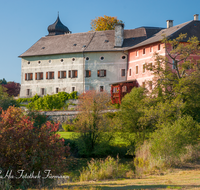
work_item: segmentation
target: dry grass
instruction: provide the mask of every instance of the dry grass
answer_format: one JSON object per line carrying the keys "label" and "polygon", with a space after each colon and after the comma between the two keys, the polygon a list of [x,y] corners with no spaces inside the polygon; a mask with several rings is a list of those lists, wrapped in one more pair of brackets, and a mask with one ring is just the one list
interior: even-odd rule
{"label": "dry grass", "polygon": [[99,182],[91,181],[87,182],[71,183],[65,184],[55,189],[58,190],[64,190],[64,189],[68,190],[68,189],[72,190],[89,189],[89,190],[98,189],[107,190],[105,189],[112,190],[118,190],[139,189],[161,189],[197,189],[195,190],[200,189],[200,167],[196,168],[198,169],[176,169],[172,172],[167,173],[169,174],[157,176],[159,175],[152,175],[146,176],[141,179],[129,179],[121,180],[113,181],[115,180],[97,181]]}

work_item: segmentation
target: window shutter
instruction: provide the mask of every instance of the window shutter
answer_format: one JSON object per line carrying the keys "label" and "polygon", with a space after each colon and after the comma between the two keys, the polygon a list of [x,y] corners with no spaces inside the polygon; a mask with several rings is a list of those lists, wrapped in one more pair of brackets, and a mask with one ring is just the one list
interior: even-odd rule
{"label": "window shutter", "polygon": [[91,70],[89,70],[89,77],[91,77]]}
{"label": "window shutter", "polygon": [[30,76],[30,80],[33,80],[33,73],[31,73]]}
{"label": "window shutter", "polygon": [[58,78],[60,78],[60,71],[58,71]]}
{"label": "window shutter", "polygon": [[37,80],[37,73],[35,73],[35,80]]}
{"label": "window shutter", "polygon": [[104,70],[104,76],[106,76],[106,70]]}
{"label": "window shutter", "polygon": [[66,71],[64,71],[63,74],[63,78],[66,78]]}
{"label": "window shutter", "polygon": [[97,76],[100,77],[100,70],[97,71]]}
{"label": "window shutter", "polygon": [[48,72],[46,72],[46,79],[48,79]]}
{"label": "window shutter", "polygon": [[71,78],[71,70],[69,70],[68,73],[68,78]]}
{"label": "window shutter", "polygon": [[77,72],[79,71],[75,70],[75,78],[77,78]]}
{"label": "window shutter", "polygon": [[54,79],[54,72],[52,72],[52,79]]}
{"label": "window shutter", "polygon": [[27,80],[27,73],[25,73],[25,80]]}

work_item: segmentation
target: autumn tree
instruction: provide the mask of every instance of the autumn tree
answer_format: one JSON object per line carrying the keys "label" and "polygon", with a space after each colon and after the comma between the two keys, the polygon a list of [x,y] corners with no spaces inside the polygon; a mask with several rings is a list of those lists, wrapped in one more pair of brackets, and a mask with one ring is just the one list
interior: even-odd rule
{"label": "autumn tree", "polygon": [[[51,170],[51,174],[55,176],[58,175],[62,175],[66,170],[66,161],[65,156],[69,153],[69,149],[64,147],[64,142],[56,132],[58,130],[59,124],[52,124],[51,122],[47,122],[40,127],[35,127],[33,121],[27,116],[23,114],[23,112],[20,108],[10,107],[5,111],[2,111],[2,114],[0,116],[0,140],[1,144],[0,149],[0,167],[2,172],[1,175],[5,176],[7,171],[12,171],[12,175],[19,177],[20,175],[19,170],[24,170],[24,174],[30,175],[34,170],[34,175],[37,175],[40,171],[40,175],[44,177],[48,175],[43,172],[46,170]],[[19,178],[9,179],[9,183],[13,189],[25,189],[28,187],[39,187],[42,182],[42,178],[36,179]],[[49,179],[46,179],[45,183],[47,183]],[[0,187],[2,183],[1,180]]]}
{"label": "autumn tree", "polygon": [[77,119],[75,123],[75,128],[79,133],[80,131],[80,137],[82,140],[82,144],[84,150],[91,154],[92,154],[94,150],[96,145],[100,143],[103,140],[108,142],[111,138],[112,134],[108,133],[104,133],[109,131],[110,130],[106,119],[102,112],[102,111],[107,109],[109,105],[110,99],[110,95],[105,92],[97,92],[93,90],[92,91],[88,91],[79,96],[78,110],[81,112],[78,114]]}
{"label": "autumn tree", "polygon": [[20,84],[18,83],[13,82],[9,82],[6,84],[2,84],[2,86],[6,88],[6,91],[9,96],[15,96],[15,97],[19,95],[20,91]]}
{"label": "autumn tree", "polygon": [[19,104],[13,97],[9,97],[9,96],[6,91],[7,90],[4,86],[3,88],[3,85],[0,85],[0,107],[4,110],[5,110],[10,106],[14,106],[18,107],[19,105]]}
{"label": "autumn tree", "polygon": [[91,30],[94,31],[99,31],[110,30],[114,30],[115,28],[115,24],[123,23],[123,21],[117,19],[117,17],[113,17],[104,15],[103,17],[97,17],[97,18],[92,20],[91,23]]}

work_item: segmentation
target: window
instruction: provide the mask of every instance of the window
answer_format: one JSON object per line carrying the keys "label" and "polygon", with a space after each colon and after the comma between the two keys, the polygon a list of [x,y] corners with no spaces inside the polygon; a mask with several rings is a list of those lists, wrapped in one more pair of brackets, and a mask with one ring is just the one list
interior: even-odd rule
{"label": "window", "polygon": [[64,60],[62,59],[59,61],[64,62]]}
{"label": "window", "polygon": [[68,78],[78,78],[78,70],[69,70],[68,73]]}
{"label": "window", "polygon": [[75,61],[75,58],[72,58],[72,61]]}
{"label": "window", "polygon": [[51,60],[49,60],[49,63],[51,63]]}
{"label": "window", "polygon": [[175,61],[173,59],[172,65],[172,69],[176,69]]}
{"label": "window", "polygon": [[136,51],[136,56],[138,56],[138,51]]}
{"label": "window", "polygon": [[41,88],[41,95],[44,95],[45,93],[45,89],[43,88]]}
{"label": "window", "polygon": [[66,71],[58,71],[58,77],[59,79],[66,78]]}
{"label": "window", "polygon": [[90,90],[90,86],[89,85],[85,85],[85,92],[86,92]]}
{"label": "window", "polygon": [[138,66],[136,66],[136,74],[138,74]]}
{"label": "window", "polygon": [[126,57],[127,56],[122,56],[122,59],[125,59]]}
{"label": "window", "polygon": [[30,89],[26,89],[26,95],[29,96],[30,94]]}
{"label": "window", "polygon": [[97,72],[97,76],[100,77],[105,77],[106,75],[106,70],[98,70]]}
{"label": "window", "polygon": [[85,77],[91,77],[91,70],[85,70]]}
{"label": "window", "polygon": [[30,61],[28,61],[28,64],[30,64]]}
{"label": "window", "polygon": [[72,87],[72,92],[76,91],[75,90],[75,87]]}
{"label": "window", "polygon": [[113,87],[113,93],[118,93],[119,91],[119,87]]}
{"label": "window", "polygon": [[142,87],[145,88],[145,82],[142,82]]}
{"label": "window", "polygon": [[122,88],[122,92],[127,92],[127,86],[123,86]]}
{"label": "window", "polygon": [[151,70],[152,72],[153,68],[153,64],[151,63],[149,63],[149,70]]}
{"label": "window", "polygon": [[129,72],[129,76],[131,76],[132,70],[130,67]]}
{"label": "window", "polygon": [[100,58],[101,61],[105,59],[104,58],[102,55]]}
{"label": "window", "polygon": [[35,74],[35,80],[43,80],[43,72],[38,72],[36,73]]}
{"label": "window", "polygon": [[143,54],[145,54],[145,48],[143,48]]}
{"label": "window", "polygon": [[38,61],[38,64],[42,63],[40,62],[42,61]]}
{"label": "window", "polygon": [[33,73],[25,73],[25,80],[33,80]]}
{"label": "window", "polygon": [[151,45],[150,50],[150,52],[153,52],[153,47]]}
{"label": "window", "polygon": [[125,75],[125,69],[121,69],[121,76],[124,77]]}
{"label": "window", "polygon": [[59,88],[56,88],[56,93],[60,92],[59,91]]}
{"label": "window", "polygon": [[46,79],[54,79],[54,72],[46,72]]}
{"label": "window", "polygon": [[86,57],[87,62],[89,59],[89,57]]}
{"label": "window", "polygon": [[161,50],[161,44],[158,44],[158,50]]}
{"label": "window", "polygon": [[145,73],[146,68],[146,64],[143,64],[143,73]]}
{"label": "window", "polygon": [[152,81],[149,81],[149,90],[152,90]]}
{"label": "window", "polygon": [[103,92],[104,90],[104,86],[100,86],[100,92]]}

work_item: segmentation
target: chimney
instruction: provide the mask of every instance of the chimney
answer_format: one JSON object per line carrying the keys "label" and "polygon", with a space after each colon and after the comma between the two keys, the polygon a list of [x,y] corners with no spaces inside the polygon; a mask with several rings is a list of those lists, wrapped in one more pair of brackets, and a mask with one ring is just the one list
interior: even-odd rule
{"label": "chimney", "polygon": [[195,14],[194,16],[194,20],[197,21],[198,21],[199,14]]}
{"label": "chimney", "polygon": [[115,41],[114,46],[117,47],[122,47],[124,39],[124,24],[116,24],[115,27]]}
{"label": "chimney", "polygon": [[166,21],[167,23],[167,28],[173,27],[173,20],[168,20]]}

